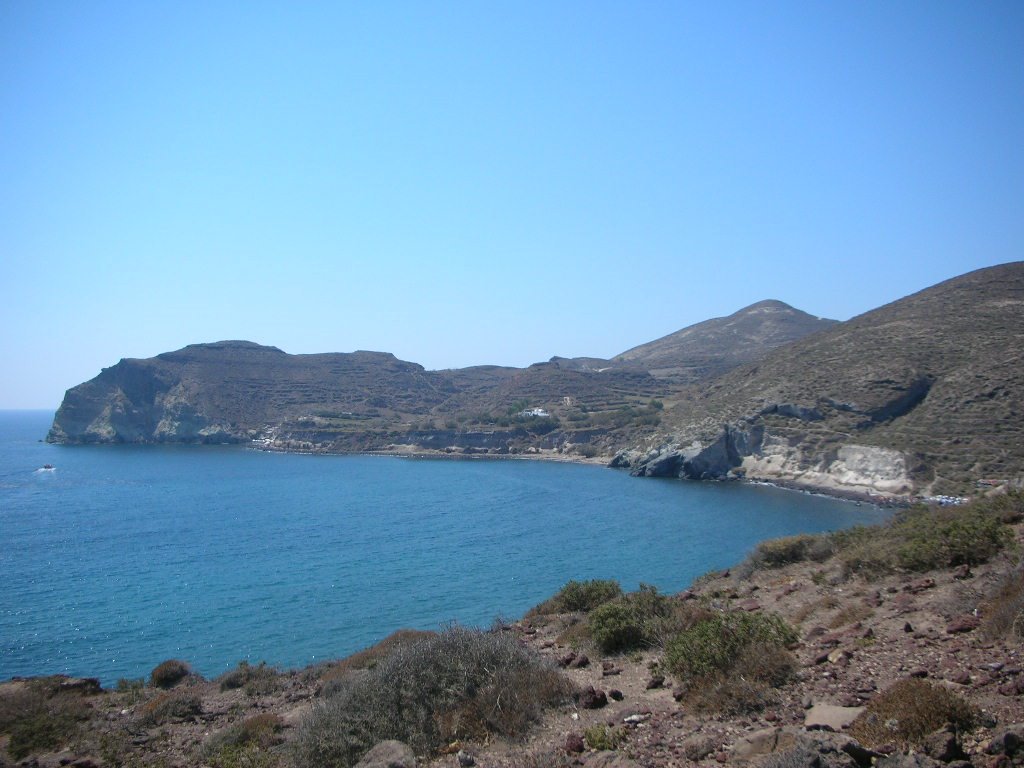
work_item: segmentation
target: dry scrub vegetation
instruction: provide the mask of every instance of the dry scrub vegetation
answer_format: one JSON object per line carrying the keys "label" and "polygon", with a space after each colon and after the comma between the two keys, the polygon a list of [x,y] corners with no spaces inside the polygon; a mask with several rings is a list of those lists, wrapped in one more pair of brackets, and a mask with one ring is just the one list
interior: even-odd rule
{"label": "dry scrub vegetation", "polygon": [[300,726],[294,747],[298,766],[342,768],[355,764],[363,754],[380,741],[394,739],[405,742],[419,754],[428,754],[455,740],[485,740],[489,734],[521,736],[545,707],[566,701],[573,691],[570,683],[560,672],[520,645],[516,637],[504,632],[490,633],[455,627],[410,644],[399,644],[371,668],[338,680]]}

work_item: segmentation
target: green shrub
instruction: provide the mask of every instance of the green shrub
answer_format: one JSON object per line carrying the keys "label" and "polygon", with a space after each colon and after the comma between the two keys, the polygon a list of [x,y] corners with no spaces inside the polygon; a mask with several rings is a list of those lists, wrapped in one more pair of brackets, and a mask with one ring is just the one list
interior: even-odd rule
{"label": "green shrub", "polygon": [[642,584],[639,590],[602,605],[588,615],[587,628],[594,645],[603,653],[621,653],[646,648],[662,646],[668,638],[691,626],[708,614],[703,607],[678,601],[659,593],[655,587]]}
{"label": "green shrub", "polygon": [[905,543],[896,551],[900,567],[913,571],[922,571],[943,567],[953,567],[964,564],[975,565],[986,561],[1009,542],[1009,531],[999,518],[987,512],[982,508],[970,508],[958,513],[954,512],[935,514],[923,511],[907,512],[895,526],[906,536]]}
{"label": "green shrub", "polygon": [[267,754],[268,750],[284,741],[281,731],[284,727],[284,720],[278,715],[271,713],[261,713],[234,724],[214,734],[206,740],[202,750],[203,757],[215,768],[253,768],[278,764],[277,757]]}
{"label": "green shrub", "polygon": [[189,665],[183,661],[175,659],[169,659],[159,664],[151,671],[150,682],[154,687],[169,688],[186,678],[191,672]]}
{"label": "green shrub", "polygon": [[584,730],[584,741],[587,747],[591,749],[601,751],[615,750],[626,740],[626,735],[623,730],[609,727],[605,725],[599,724]]}
{"label": "green shrub", "polygon": [[10,734],[7,751],[13,759],[19,760],[33,753],[51,751],[68,743],[78,734],[81,722],[89,719],[92,710],[78,691],[61,691],[60,684],[64,678],[58,676],[30,679],[21,686],[0,696],[0,734]]}
{"label": "green shrub", "polygon": [[922,748],[924,737],[950,723],[959,732],[971,730],[978,721],[979,712],[961,697],[947,688],[916,678],[906,678],[896,683],[872,699],[849,728],[849,734],[867,747],[876,748],[884,744],[895,744],[902,749]]}
{"label": "green shrub", "polygon": [[580,612],[588,612],[603,604],[620,597],[623,593],[621,587],[617,581],[611,580],[595,580],[581,581],[569,580],[558,593],[548,600],[532,609],[528,615],[546,615],[559,613]]}
{"label": "green shrub", "polygon": [[796,632],[777,615],[757,613],[733,612],[714,614],[679,634],[667,644],[665,658],[666,668],[678,678],[687,692],[693,709],[734,715],[760,710],[777,699],[775,689],[791,679],[796,669],[796,661],[785,647],[796,640]]}
{"label": "green shrub", "polygon": [[801,534],[768,540],[760,543],[749,558],[754,568],[777,568],[794,563],[810,560],[821,562],[828,558],[832,552],[832,544],[827,536]]}
{"label": "green shrub", "polygon": [[690,705],[696,710],[736,716],[762,710],[778,702],[777,688],[791,680],[797,669],[796,659],[789,651],[775,644],[755,642],[747,646],[740,651],[734,664],[727,670],[700,679],[698,683],[686,686]]}
{"label": "green shrub", "polygon": [[612,653],[623,652],[640,647],[644,644],[643,628],[636,614],[624,600],[603,605],[593,611],[588,620],[588,627],[591,638],[596,646],[604,653]]}
{"label": "green shrub", "polygon": [[366,672],[339,680],[333,692],[315,704],[312,712],[303,720],[295,740],[296,763],[301,767],[346,768],[354,764],[373,746],[381,740],[396,739],[409,744],[417,754],[426,754],[454,740],[484,738],[489,734],[518,736],[538,717],[544,707],[566,700],[573,690],[568,678],[522,646],[510,632],[487,633],[455,627],[410,645],[401,645]]}
{"label": "green shrub", "polygon": [[7,749],[12,758],[19,760],[33,753],[52,751],[68,742],[78,732],[78,723],[76,719],[60,712],[53,712],[49,708],[25,713],[10,729],[10,738]]}
{"label": "green shrub", "polygon": [[886,525],[854,528],[832,534],[832,542],[848,573],[861,573],[868,576],[899,571],[921,572],[935,569],[983,563],[1010,544],[1013,536],[1003,520],[1008,511],[988,499],[964,506],[938,507],[917,506],[903,511]]}
{"label": "green shrub", "polygon": [[796,633],[778,614],[741,612],[716,613],[680,633],[667,644],[665,659],[667,668],[681,680],[707,677],[720,672],[728,672],[740,657],[741,652],[749,646],[755,645],[783,647],[797,641]]}
{"label": "green shrub", "polygon": [[1015,524],[1024,520],[1024,491],[1012,491],[979,500],[973,503],[987,513],[1007,524]]}

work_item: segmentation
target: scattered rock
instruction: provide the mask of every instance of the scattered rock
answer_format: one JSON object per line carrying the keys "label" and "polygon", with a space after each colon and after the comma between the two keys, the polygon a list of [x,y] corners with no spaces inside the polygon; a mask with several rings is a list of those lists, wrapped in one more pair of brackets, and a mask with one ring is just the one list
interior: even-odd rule
{"label": "scattered rock", "polygon": [[665,676],[660,674],[652,676],[650,680],[647,682],[646,687],[647,690],[658,689],[662,687],[665,681]]}
{"label": "scattered rock", "polygon": [[615,701],[621,701],[625,698],[621,690],[615,689],[610,689],[608,692],[608,697]]}

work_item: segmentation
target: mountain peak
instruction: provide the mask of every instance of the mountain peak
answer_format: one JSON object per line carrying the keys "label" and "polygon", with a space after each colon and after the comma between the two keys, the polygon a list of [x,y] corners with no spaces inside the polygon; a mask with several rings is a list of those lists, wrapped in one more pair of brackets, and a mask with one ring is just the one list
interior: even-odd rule
{"label": "mountain peak", "polygon": [[833,325],[837,321],[818,318],[775,299],[767,299],[745,307],[726,317],[716,318],[692,325],[649,343],[633,348],[613,358],[612,362],[621,366],[648,371],[656,376],[689,382],[719,374],[739,365],[759,358],[771,350]]}

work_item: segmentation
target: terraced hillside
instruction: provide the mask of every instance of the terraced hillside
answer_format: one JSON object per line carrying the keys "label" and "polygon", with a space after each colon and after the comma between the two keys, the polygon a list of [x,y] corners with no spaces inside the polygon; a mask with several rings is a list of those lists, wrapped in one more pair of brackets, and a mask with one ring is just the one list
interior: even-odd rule
{"label": "terraced hillside", "polygon": [[[496,452],[581,446],[586,455],[607,454],[651,431],[660,421],[663,399],[678,396],[681,380],[692,381],[756,357],[784,340],[813,331],[822,322],[778,302],[763,302],[724,319],[708,321],[652,343],[649,354],[625,353],[629,362],[558,358],[521,369],[493,365],[433,372],[385,353],[289,355],[278,349],[242,341],[197,344],[147,360],[122,360],[92,380],[69,390],[47,439],[57,442],[238,442],[255,440],[270,448],[338,451],[403,449],[410,446]],[[652,376],[644,362],[671,363],[687,370],[686,376]]]}

